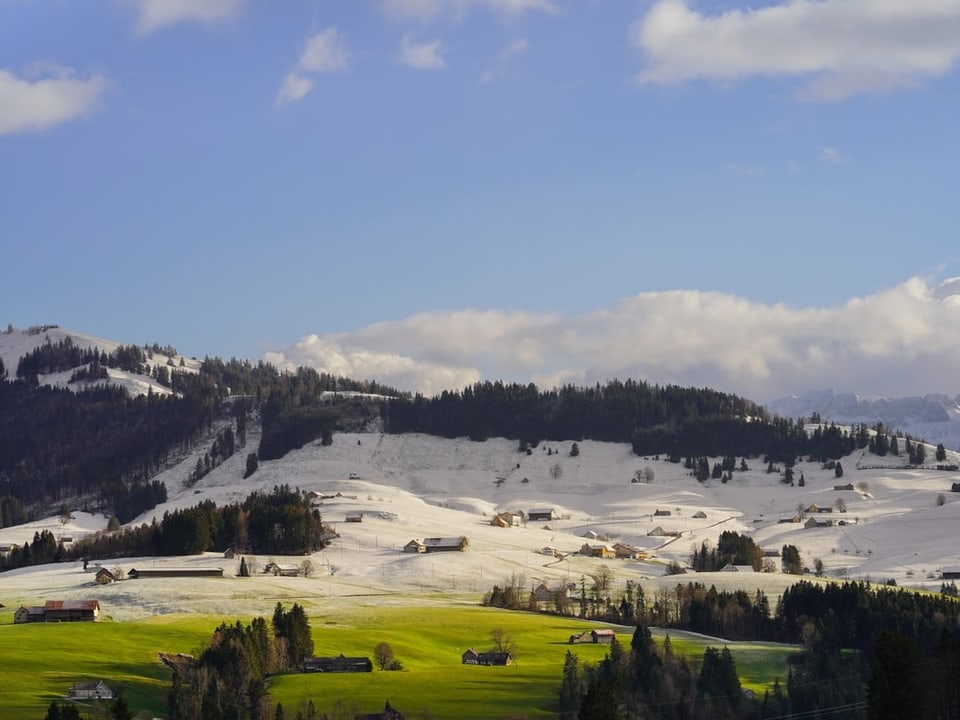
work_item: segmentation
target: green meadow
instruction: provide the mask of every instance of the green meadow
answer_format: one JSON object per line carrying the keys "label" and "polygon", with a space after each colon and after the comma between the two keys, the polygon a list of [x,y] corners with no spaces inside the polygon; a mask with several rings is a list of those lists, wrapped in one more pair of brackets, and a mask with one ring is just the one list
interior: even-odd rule
{"label": "green meadow", "polygon": [[[602,659],[607,647],[588,644],[568,645],[568,637],[592,626],[574,619],[505,611],[475,606],[323,606],[308,606],[317,655],[373,656],[374,645],[387,641],[404,668],[400,671],[353,674],[290,674],[270,679],[271,702],[281,702],[290,717],[305,700],[312,700],[317,710],[330,712],[338,702],[367,714],[382,708],[385,700],[410,716],[500,718],[522,714],[530,718],[553,718],[565,653],[571,649],[583,662],[594,663]],[[51,700],[60,699],[74,682],[101,679],[123,692],[131,707],[148,717],[163,716],[170,673],[157,659],[158,652],[196,652],[222,621],[236,618],[181,614],[121,623],[110,622],[37,625],[0,624],[0,675],[5,679],[0,695],[4,718],[41,718]],[[675,652],[687,655],[695,664],[707,645],[727,645],[734,654],[742,684],[760,694],[778,678],[785,679],[787,657],[795,648],[759,643],[723,643],[677,631],[670,636]],[[478,651],[490,649],[492,631],[501,630],[514,642],[516,663],[505,667],[463,666],[460,655],[471,646]],[[628,647],[632,630],[623,627],[619,641]],[[95,713],[96,707],[88,704],[83,712]]]}

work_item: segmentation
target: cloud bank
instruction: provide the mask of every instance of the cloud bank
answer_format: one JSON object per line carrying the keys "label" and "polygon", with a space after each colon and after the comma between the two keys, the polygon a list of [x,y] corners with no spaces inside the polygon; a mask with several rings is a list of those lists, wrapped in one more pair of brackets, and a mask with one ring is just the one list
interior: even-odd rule
{"label": "cloud bank", "polygon": [[950,280],[934,288],[916,277],[896,287],[831,308],[801,308],[757,303],[728,294],[685,290],[638,294],[607,308],[571,317],[496,310],[421,313],[396,322],[379,323],[353,332],[308,336],[291,346],[266,355],[266,360],[284,369],[303,366],[358,379],[373,379],[389,385],[433,395],[445,389],[458,389],[482,379],[529,382],[548,388],[562,383],[587,384],[628,377],[661,384],[706,387],[739,394],[761,402],[804,391],[825,388],[888,396],[960,391],[960,280]]}
{"label": "cloud bank", "polygon": [[637,78],[640,83],[670,84],[694,79],[728,81],[756,76],[799,77],[808,83],[798,92],[801,99],[839,100],[862,92],[896,90],[948,72],[960,56],[960,0],[788,0],[755,10],[729,10],[708,16],[691,8],[686,0],[659,0],[635,25],[632,32],[632,43],[645,54],[648,64]]}
{"label": "cloud bank", "polygon": [[0,69],[0,135],[19,132],[44,130],[69,121],[91,112],[95,108],[107,86],[106,80],[100,76],[94,75],[85,79],[77,77],[73,68],[47,68],[28,77],[19,77],[8,71]]}

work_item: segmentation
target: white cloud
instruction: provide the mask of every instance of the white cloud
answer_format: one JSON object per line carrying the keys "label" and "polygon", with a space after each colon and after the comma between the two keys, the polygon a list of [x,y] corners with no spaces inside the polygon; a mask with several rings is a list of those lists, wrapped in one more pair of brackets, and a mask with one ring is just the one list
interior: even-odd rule
{"label": "white cloud", "polygon": [[728,81],[754,76],[799,77],[808,82],[798,94],[804,99],[839,100],[861,92],[885,91],[908,86],[949,72],[960,55],[960,0],[788,0],[755,10],[731,10],[708,16],[690,8],[686,0],[659,0],[633,27],[632,42],[647,55],[647,65],[637,78],[642,83],[674,83],[694,79]]}
{"label": "white cloud", "polygon": [[84,79],[76,76],[75,71],[69,68],[48,68],[34,77],[21,78],[8,71],[0,69],[0,135],[15,132],[43,130],[67,122],[90,112],[95,109],[107,86],[106,80],[100,76],[94,75]]}
{"label": "white cloud", "polygon": [[508,17],[514,17],[530,11],[555,12],[555,3],[551,0],[383,0],[382,7],[389,16],[401,19],[431,20],[445,14],[460,18],[473,8],[484,8]]}
{"label": "white cloud", "polygon": [[400,321],[376,324],[354,332],[308,337],[289,347],[267,355],[267,360],[282,367],[308,366],[359,379],[370,379],[431,395],[443,389],[459,389],[482,378],[536,383],[547,388],[561,382],[591,384],[617,377],[693,386],[707,386],[762,401],[823,387],[869,394],[894,396],[958,390],[943,385],[955,377],[960,353],[960,282],[952,295],[919,279],[913,279],[891,289],[832,308],[801,308],[761,304],[723,293],[691,291],[641,293],[609,308],[571,317],[494,310],[422,313]]}
{"label": "white cloud", "polygon": [[528,44],[525,38],[520,38],[513,41],[500,51],[494,59],[493,67],[484,70],[481,76],[481,83],[487,84],[504,75],[508,64],[513,58],[525,54],[528,49]]}
{"label": "white cloud", "polygon": [[444,55],[444,49],[439,41],[420,43],[415,42],[410,36],[404,36],[402,43],[399,59],[402,64],[415,69],[424,70],[441,69],[445,67]]}
{"label": "white cloud", "polygon": [[189,22],[212,24],[230,19],[238,13],[243,0],[139,0],[138,5],[137,30],[138,34],[145,35],[159,29],[180,23]]}
{"label": "white cloud", "polygon": [[347,70],[349,65],[349,54],[345,44],[337,29],[332,27],[317,33],[308,38],[306,45],[299,62],[300,69],[316,73],[334,73]]}
{"label": "white cloud", "polygon": [[313,89],[313,76],[321,74],[330,74],[344,72],[349,69],[350,55],[345,42],[337,29],[331,26],[308,37],[295,69],[286,76],[277,94],[276,103],[280,105],[300,101]]}

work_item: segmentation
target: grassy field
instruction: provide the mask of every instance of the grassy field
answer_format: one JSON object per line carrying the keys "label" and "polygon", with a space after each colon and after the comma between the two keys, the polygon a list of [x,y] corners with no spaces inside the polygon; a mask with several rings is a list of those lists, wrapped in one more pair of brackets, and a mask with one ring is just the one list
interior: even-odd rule
{"label": "grassy field", "polygon": [[[159,651],[192,652],[211,636],[220,619],[200,616],[166,616],[132,623],[0,624],[0,675],[4,680],[0,695],[3,718],[41,718],[52,700],[61,700],[73,683],[103,679],[113,689],[122,691],[131,708],[150,711],[150,717],[164,714],[166,693],[170,683],[170,671],[156,660]],[[93,703],[83,704],[85,714],[96,709]]]}
{"label": "grassy field", "polygon": [[[565,654],[570,649],[584,662],[597,662],[605,656],[605,646],[567,645],[568,636],[591,626],[573,619],[509,612],[474,606],[308,607],[317,655],[373,656],[373,647],[380,641],[388,642],[403,666],[403,671],[356,674],[296,674],[271,678],[271,702],[282,702],[291,717],[302,701],[311,700],[319,711],[330,711],[338,701],[363,713],[382,709],[385,699],[411,717],[428,712],[435,718],[469,717],[481,720],[522,714],[530,718],[552,718]],[[0,695],[4,718],[40,718],[52,699],[60,699],[73,682],[100,679],[122,690],[131,707],[148,717],[163,716],[170,672],[157,661],[157,652],[193,652],[203,644],[224,618],[198,615],[175,615],[125,623],[0,625],[0,674],[5,680]],[[727,643],[735,656],[743,685],[760,693],[778,677],[783,681],[791,648],[754,643]],[[516,663],[506,667],[463,666],[459,656],[471,646],[479,651],[490,649],[492,630],[500,629],[515,642]],[[689,655],[696,662],[707,645],[722,643],[679,632],[670,634],[675,652]],[[631,631],[626,628],[618,640],[629,647]]]}

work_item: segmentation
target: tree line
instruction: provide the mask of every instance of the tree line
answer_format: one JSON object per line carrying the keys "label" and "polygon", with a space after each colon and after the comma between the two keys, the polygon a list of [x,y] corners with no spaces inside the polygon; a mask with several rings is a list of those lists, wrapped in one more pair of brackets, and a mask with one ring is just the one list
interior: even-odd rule
{"label": "tree line", "polygon": [[311,508],[301,492],[285,486],[275,486],[270,493],[252,493],[242,502],[219,507],[211,501],[205,501],[194,507],[165,512],[161,520],[136,526],[100,532],[65,546],[46,530],[36,534],[32,543],[23,544],[0,558],[0,571],[32,565],[64,561],[91,560],[138,556],[172,556],[224,550],[230,546],[239,552],[286,555],[307,554],[323,548],[325,544],[323,526],[319,512]]}

